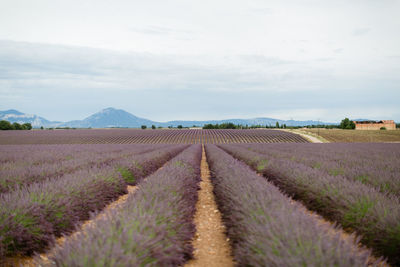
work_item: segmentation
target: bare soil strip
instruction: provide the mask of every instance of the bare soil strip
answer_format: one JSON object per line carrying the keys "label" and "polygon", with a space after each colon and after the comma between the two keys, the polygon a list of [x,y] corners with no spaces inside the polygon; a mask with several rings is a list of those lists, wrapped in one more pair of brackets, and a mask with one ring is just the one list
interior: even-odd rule
{"label": "bare soil strip", "polygon": [[303,137],[307,140],[312,143],[326,143],[329,141],[325,140],[320,140],[323,138],[316,137],[308,133],[302,132],[303,131],[291,130],[286,129],[282,131],[287,131],[292,133],[295,134],[299,135]]}
{"label": "bare soil strip", "polygon": [[[114,201],[109,204],[99,213],[92,219],[84,221],[79,228],[79,229],[67,236],[63,236],[56,239],[55,244],[61,247],[67,239],[72,239],[76,237],[78,233],[83,232],[91,225],[97,220],[105,217],[107,213],[114,209],[118,209],[122,204],[126,202],[127,198],[137,190],[137,186],[132,186],[128,185],[127,187],[128,193],[119,197],[116,201]],[[27,266],[29,267],[38,266],[36,262],[34,261],[33,257],[23,257],[16,257],[7,259],[4,266]],[[40,254],[40,258],[45,261],[48,261],[48,259],[52,254],[52,249],[51,249],[45,253]]]}
{"label": "bare soil strip", "polygon": [[234,262],[231,254],[231,250],[228,239],[225,234],[225,227],[222,222],[221,215],[216,204],[213,192],[213,187],[210,178],[210,172],[206,158],[204,146],[203,147],[201,166],[201,178],[198,203],[196,205],[196,211],[194,220],[197,231],[193,240],[194,252],[194,259],[189,261],[185,266],[188,267],[203,267],[205,266],[210,267],[215,266],[219,267],[234,266]]}
{"label": "bare soil strip", "polygon": [[303,137],[307,138],[307,137],[311,140],[315,140],[314,144],[315,143],[329,143],[331,142],[317,133],[318,132],[314,133],[306,130],[301,130],[301,129],[299,130],[293,130],[293,133],[301,135],[303,135]]}

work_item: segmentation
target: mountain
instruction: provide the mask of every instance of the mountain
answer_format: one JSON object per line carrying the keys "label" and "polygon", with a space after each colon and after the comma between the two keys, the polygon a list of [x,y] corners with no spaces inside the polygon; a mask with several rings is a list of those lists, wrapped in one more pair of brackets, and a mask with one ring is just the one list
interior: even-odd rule
{"label": "mountain", "polygon": [[56,122],[50,121],[36,115],[26,114],[23,113],[19,111],[12,109],[4,111],[0,111],[0,120],[6,120],[12,123],[16,122],[21,124],[26,123],[31,123],[33,127],[37,128],[41,126],[48,127],[55,127],[61,123],[61,122],[54,121]]}
{"label": "mountain", "polygon": [[88,117],[83,120],[78,120],[67,122],[60,125],[65,127],[88,128],[90,127],[95,128],[99,128],[122,127],[133,127],[137,128],[143,125],[151,126],[153,124],[157,124],[157,122],[137,117],[123,110],[119,109],[110,108],[106,108]]}
{"label": "mountain", "polygon": [[36,115],[25,114],[16,110],[12,110],[0,111],[0,120],[7,120],[11,122],[25,123],[28,122],[32,124],[32,126],[37,128],[41,126],[46,127],[60,127],[83,128],[104,128],[117,127],[138,128],[144,125],[151,127],[152,125],[164,127],[170,126],[175,127],[181,124],[183,127],[202,126],[205,124],[218,124],[230,122],[243,125],[268,125],[275,126],[276,122],[290,126],[300,126],[324,124],[335,124],[333,123],[320,122],[311,120],[307,121],[282,120],[271,118],[236,119],[197,121],[182,121],[180,120],[164,122],[158,122],[138,117],[123,110],[110,107],[102,110],[82,120],[75,120],[66,122],[50,121]]}

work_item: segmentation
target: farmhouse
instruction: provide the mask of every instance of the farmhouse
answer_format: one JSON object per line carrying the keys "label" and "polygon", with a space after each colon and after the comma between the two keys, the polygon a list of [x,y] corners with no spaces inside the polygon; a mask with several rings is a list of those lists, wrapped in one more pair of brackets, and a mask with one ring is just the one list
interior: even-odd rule
{"label": "farmhouse", "polygon": [[388,130],[395,130],[396,128],[396,126],[393,120],[382,120],[380,121],[354,121],[356,130],[379,130],[383,127],[387,129]]}

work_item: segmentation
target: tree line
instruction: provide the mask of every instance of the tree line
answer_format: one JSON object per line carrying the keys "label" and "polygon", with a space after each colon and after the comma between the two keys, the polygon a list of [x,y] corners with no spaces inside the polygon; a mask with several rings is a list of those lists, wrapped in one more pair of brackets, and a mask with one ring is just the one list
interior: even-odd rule
{"label": "tree line", "polygon": [[230,123],[214,124],[205,124],[203,127],[203,129],[247,129],[266,128],[284,128],[282,129],[289,128],[284,124],[280,125],[279,122],[276,122],[275,126],[267,125],[254,125],[248,126],[250,125],[244,125],[231,123],[229,122]]}
{"label": "tree line", "polygon": [[12,123],[8,121],[4,120],[1,120],[0,123],[0,130],[31,130],[32,128],[32,127],[31,123],[28,123],[20,124],[16,122]]}

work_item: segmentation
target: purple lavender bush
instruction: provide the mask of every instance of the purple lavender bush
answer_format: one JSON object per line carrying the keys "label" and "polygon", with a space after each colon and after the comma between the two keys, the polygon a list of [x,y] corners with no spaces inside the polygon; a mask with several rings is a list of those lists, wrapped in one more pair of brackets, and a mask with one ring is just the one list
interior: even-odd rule
{"label": "purple lavender bush", "polygon": [[8,192],[20,186],[42,181],[51,178],[57,178],[60,176],[93,167],[111,166],[118,160],[131,157],[156,150],[168,149],[167,145],[64,145],[38,145],[34,146],[22,145],[18,146],[3,146],[0,155],[0,189],[0,193]]}
{"label": "purple lavender bush", "polygon": [[0,196],[0,234],[1,238],[0,249],[2,253],[2,257],[17,254],[25,254],[29,255],[35,251],[39,251],[52,241],[53,235],[58,236],[63,233],[73,230],[76,223],[89,217],[89,212],[101,209],[109,202],[117,197],[121,194],[126,193],[126,184],[122,177],[111,168],[101,168],[97,169],[82,170],[72,176],[68,175],[56,180],[52,180],[34,184],[28,187],[23,187],[12,192],[4,194]]}
{"label": "purple lavender bush", "polygon": [[143,178],[152,173],[162,166],[165,163],[189,146],[187,145],[174,145],[152,151],[142,154],[139,157],[125,158],[113,164],[123,177],[126,182],[130,185],[134,185],[140,182]]}
{"label": "purple lavender bush", "polygon": [[[77,223],[89,218],[90,213],[103,208],[106,204],[115,199],[120,195],[126,193],[126,183],[133,184],[138,182],[144,177],[159,168],[166,162],[188,146],[183,145],[168,147],[136,156],[131,159],[125,159],[115,162],[115,166],[104,166],[91,168],[64,175],[55,179],[51,179],[18,188],[11,192],[0,195],[0,253],[0,257],[22,254],[30,255],[34,252],[43,250],[53,240],[53,236],[57,236],[72,231]],[[121,166],[132,173],[127,173]]]}
{"label": "purple lavender bush", "polygon": [[95,221],[84,233],[80,233],[75,237],[66,241],[62,247],[56,247],[54,254],[50,258],[52,265],[61,266],[179,266],[192,256],[191,240],[195,232],[193,220],[197,198],[197,192],[199,188],[201,151],[200,145],[192,145],[156,172],[143,181],[136,192],[128,197],[127,201],[119,208],[112,211],[104,217]]}
{"label": "purple lavender bush", "polygon": [[367,266],[369,255],[368,251],[362,252],[352,250],[358,245],[354,242],[344,241],[340,238],[340,233],[332,234],[332,227],[320,225],[314,218],[306,214],[300,205],[293,203],[274,186],[258,175],[245,164],[235,159],[219,148],[214,145],[207,145],[206,148],[208,161],[210,165],[215,196],[223,217],[232,246],[235,260],[239,266]]}
{"label": "purple lavender bush", "polygon": [[391,264],[400,264],[400,200],[394,195],[382,193],[374,187],[368,186],[358,181],[352,181],[343,177],[330,175],[313,168],[286,159],[270,157],[235,146],[228,145],[219,146],[235,157],[242,160],[259,172],[285,192],[295,198],[300,200],[309,208],[318,212],[327,218],[338,223],[345,229],[357,232],[361,237],[361,242],[374,249],[375,254],[386,256]]}
{"label": "purple lavender bush", "polygon": [[383,192],[391,193],[400,197],[400,144],[370,143],[355,143],[307,144],[293,144],[244,144],[239,146],[271,157],[288,159],[295,162],[300,163],[334,176],[342,176],[350,180],[359,181],[364,184],[372,186]]}

